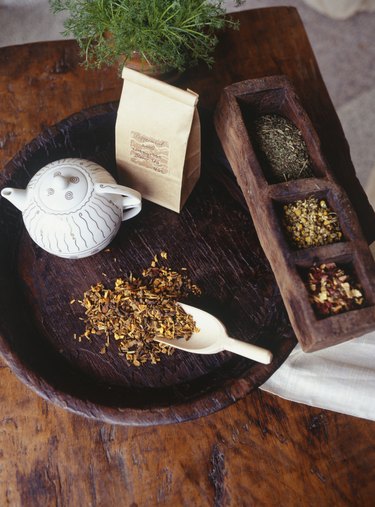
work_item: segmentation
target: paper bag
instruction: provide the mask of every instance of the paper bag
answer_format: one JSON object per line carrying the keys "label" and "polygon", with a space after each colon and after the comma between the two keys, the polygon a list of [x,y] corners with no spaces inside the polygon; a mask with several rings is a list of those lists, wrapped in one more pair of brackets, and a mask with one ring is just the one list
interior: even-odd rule
{"label": "paper bag", "polygon": [[181,210],[200,175],[200,124],[197,109],[198,96],[192,92],[183,90],[124,67],[122,75],[124,82],[116,123],[116,158],[119,180],[124,184],[139,191],[144,198],[177,212]]}

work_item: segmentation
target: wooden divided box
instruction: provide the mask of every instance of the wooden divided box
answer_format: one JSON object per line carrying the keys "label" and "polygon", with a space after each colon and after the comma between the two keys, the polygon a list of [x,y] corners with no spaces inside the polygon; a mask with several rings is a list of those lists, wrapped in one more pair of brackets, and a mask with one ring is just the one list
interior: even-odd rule
{"label": "wooden divided box", "polygon": [[[290,82],[285,76],[272,76],[259,79],[248,80],[231,85],[224,89],[215,113],[215,126],[223,148],[248,205],[261,244],[273,270],[291,323],[304,351],[309,352],[337,344],[375,329],[375,264],[350,201],[342,188],[335,180],[332,170],[328,165],[322,152],[319,139]],[[301,134],[310,160],[311,174],[306,177],[277,182],[272,178],[254,133],[254,122],[266,115],[275,115],[285,118],[295,126]],[[325,203],[335,216],[341,229],[341,238],[332,243],[298,248],[288,238],[283,215],[286,205],[312,198]],[[314,306],[313,295],[309,292],[308,273],[315,266],[319,266],[334,263],[354,280],[362,295],[362,303],[353,309],[327,315],[318,312]]]}

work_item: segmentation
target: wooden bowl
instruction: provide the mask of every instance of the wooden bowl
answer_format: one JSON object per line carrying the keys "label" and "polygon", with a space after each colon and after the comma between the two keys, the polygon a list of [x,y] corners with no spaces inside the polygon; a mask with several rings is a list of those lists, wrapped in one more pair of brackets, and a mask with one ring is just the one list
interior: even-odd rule
{"label": "wooden bowl", "polygon": [[[267,379],[283,362],[296,343],[271,269],[263,253],[247,209],[236,199],[237,185],[231,177],[220,181],[220,168],[211,171],[209,161],[204,160],[202,178],[180,215],[146,201],[140,215],[124,223],[109,250],[81,260],[69,260],[52,256],[33,243],[24,228],[21,213],[4,199],[0,199],[0,351],[4,359],[19,378],[41,396],[71,411],[107,422],[128,425],[147,425],[172,423],[192,419],[217,411],[243,397]],[[266,366],[226,353],[209,356],[194,355],[178,351],[170,357],[163,357],[159,364],[140,367],[128,366],[112,345],[105,355],[99,353],[102,343],[100,339],[79,343],[72,336],[83,331],[81,306],[69,304],[98,280],[111,285],[117,277],[129,273],[140,274],[154,256],[164,250],[168,252],[169,265],[176,269],[188,267],[192,280],[203,288],[203,296],[195,304],[219,317],[233,336],[271,348],[274,355],[273,364]],[[23,149],[5,168],[0,176],[0,188],[7,186],[25,188],[31,177],[45,164],[63,157],[79,157],[91,159],[102,165],[115,175],[114,132],[117,104],[107,104],[81,112],[48,129]]]}
{"label": "wooden bowl", "polygon": [[[244,195],[262,246],[275,274],[291,323],[304,351],[309,352],[337,344],[375,329],[375,264],[350,201],[344,191],[336,182],[322,152],[320,141],[289,80],[284,76],[272,76],[263,78],[244,81],[229,86],[224,89],[215,113],[215,126],[226,155]],[[290,120],[302,133],[311,161],[313,177],[280,183],[272,183],[254,141],[252,128],[255,119],[266,114],[277,114]],[[358,309],[319,319],[311,306],[305,280],[306,272],[314,263],[318,264],[332,262],[353,272],[364,292],[366,304]],[[296,250],[287,241],[280,211],[284,204],[311,197],[325,200],[337,215],[343,234],[343,240],[329,245]]]}

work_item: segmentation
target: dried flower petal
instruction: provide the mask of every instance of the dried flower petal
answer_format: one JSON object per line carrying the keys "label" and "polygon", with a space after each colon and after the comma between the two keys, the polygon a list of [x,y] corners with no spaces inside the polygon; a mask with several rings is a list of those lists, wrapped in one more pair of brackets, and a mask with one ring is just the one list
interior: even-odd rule
{"label": "dried flower petal", "polygon": [[341,241],[343,236],[336,213],[331,210],[325,200],[312,197],[292,203],[283,206],[283,224],[286,232],[292,244],[298,248],[303,248],[326,245],[336,242]]}
{"label": "dried flower petal", "polygon": [[[144,270],[141,277],[137,278],[131,274],[126,278],[116,278],[113,288],[104,287],[103,283],[98,283],[85,292],[82,300],[77,301],[85,308],[85,330],[78,338],[79,342],[83,336],[90,340],[91,335],[99,336],[106,341],[99,353],[104,354],[109,346],[111,340],[117,345],[119,354],[124,356],[127,361],[135,366],[140,366],[148,362],[154,364],[160,360],[160,354],[166,354],[171,355],[175,349],[157,342],[153,338],[173,339],[178,338],[189,339],[193,332],[197,330],[192,316],[186,313],[177,301],[182,299],[191,294],[199,295],[201,291],[189,278],[186,269],[177,272],[168,267],[159,266],[158,256],[154,256],[150,267]],[[163,251],[160,256],[165,259],[168,255]]]}
{"label": "dried flower petal", "polygon": [[356,309],[364,304],[365,301],[361,287],[356,282],[353,277],[348,274],[334,263],[326,263],[319,266],[315,265],[310,268],[308,275],[307,286],[311,303],[320,316],[328,316]]}

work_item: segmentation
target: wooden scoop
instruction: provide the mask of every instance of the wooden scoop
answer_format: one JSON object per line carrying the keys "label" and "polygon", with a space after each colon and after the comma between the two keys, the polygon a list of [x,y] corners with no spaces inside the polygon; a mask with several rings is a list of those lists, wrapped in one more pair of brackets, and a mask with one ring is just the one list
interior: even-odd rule
{"label": "wooden scoop", "polygon": [[223,324],[214,316],[202,310],[183,303],[178,303],[185,311],[185,312],[193,316],[195,322],[199,332],[193,333],[189,340],[181,339],[166,340],[155,338],[156,341],[187,352],[201,354],[214,354],[226,350],[264,364],[269,364],[272,359],[272,353],[268,350],[255,345],[238,340],[229,337]]}

